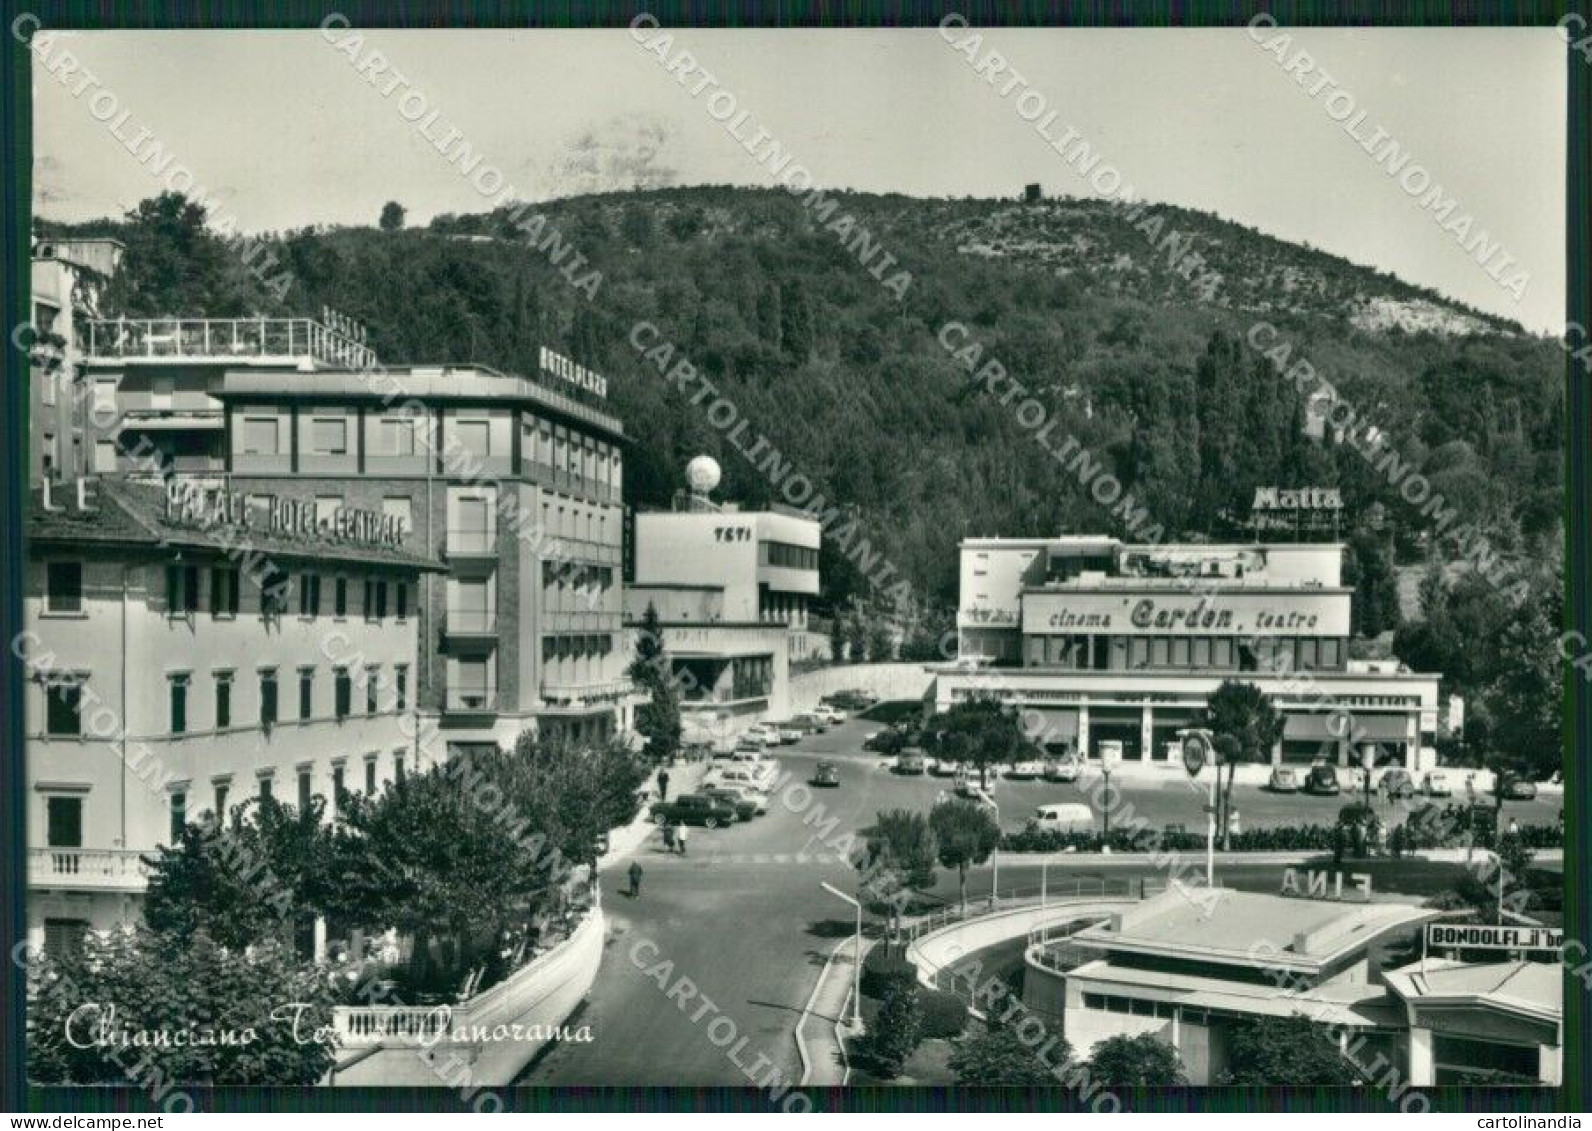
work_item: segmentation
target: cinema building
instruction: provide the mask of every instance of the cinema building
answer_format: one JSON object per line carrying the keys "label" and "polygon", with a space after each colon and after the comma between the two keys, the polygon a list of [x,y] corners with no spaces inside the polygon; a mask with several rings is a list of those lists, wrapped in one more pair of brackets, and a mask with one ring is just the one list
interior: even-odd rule
{"label": "cinema building", "polygon": [[967,698],[994,696],[1022,710],[1026,726],[1054,751],[1098,757],[1103,742],[1117,743],[1126,763],[1166,762],[1177,758],[1177,731],[1195,724],[1212,693],[1228,678],[1259,685],[1286,718],[1283,737],[1270,754],[1273,763],[1358,765],[1368,751],[1379,764],[1423,769],[1435,763],[1439,675],[1411,672],[1392,662],[1364,663],[1348,659],[1352,589],[1341,582],[1345,548],[1342,544],[1130,545],[1105,536],[1044,539],[969,539],[961,544],[959,663],[936,667],[935,702],[941,712]]}
{"label": "cinema building", "polygon": [[632,577],[625,586],[626,617],[633,632],[638,631],[649,605],[656,610],[675,677],[682,693],[682,718],[688,741],[710,741],[730,736],[757,720],[786,718],[790,713],[790,660],[796,636],[806,630],[809,602],[819,593],[819,522],[791,508],[750,512],[708,497],[718,478],[717,464],[700,456],[687,469],[696,489],[676,500],[675,510],[637,513],[634,517]]}
{"label": "cinema building", "polygon": [[288,319],[105,321],[90,324],[86,361],[96,403],[96,451],[105,451],[103,470],[132,475],[154,470],[165,478],[228,487],[263,516],[287,507],[324,529],[346,508],[383,515],[404,532],[407,546],[446,563],[446,573],[426,576],[413,598],[420,646],[415,692],[418,708],[449,748],[512,743],[524,729],[593,741],[629,727],[634,700],[621,649],[622,425],[602,405],[602,379],[545,349],[536,377],[507,374],[480,365],[381,367],[356,331],[329,315],[326,320]]}
{"label": "cinema building", "polygon": [[416,739],[415,697],[420,635],[414,595],[443,565],[415,550],[377,515],[340,511],[335,536],[257,522],[239,497],[162,487],[110,477],[40,486],[29,509],[24,631],[15,648],[25,667],[29,942],[54,950],[72,946],[84,931],[137,920],[146,880],[139,856],[171,842],[183,823],[262,795],[302,807],[311,798],[372,791],[429,761]]}
{"label": "cinema building", "polygon": [[1494,1084],[1558,1084],[1561,1072],[1563,964],[1524,960],[1469,962],[1422,955],[1421,931],[1445,913],[1405,902],[1341,900],[1336,885],[1325,885],[1324,898],[1218,889],[1189,889],[1176,885],[1118,913],[1056,931],[1058,938],[1032,940],[1025,953],[1022,1002],[1042,1020],[1059,1027],[1079,1058],[1108,1037],[1152,1035],[1174,1047],[1192,1085],[1220,1084],[1235,1026],[1246,1021],[1304,1016],[1347,1058],[1364,1083],[1385,1089],[1396,1101],[1406,1088],[1483,1081]]}

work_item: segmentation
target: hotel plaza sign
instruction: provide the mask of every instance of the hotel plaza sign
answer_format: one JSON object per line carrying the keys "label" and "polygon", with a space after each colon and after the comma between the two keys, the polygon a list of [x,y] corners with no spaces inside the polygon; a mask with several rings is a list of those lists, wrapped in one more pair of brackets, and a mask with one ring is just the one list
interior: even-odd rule
{"label": "hotel plaza sign", "polygon": [[1023,628],[1027,633],[1098,632],[1119,635],[1221,635],[1348,636],[1350,593],[1296,589],[1285,592],[1234,591],[1198,596],[1173,592],[1158,594],[1110,592],[1028,592],[1023,596]]}
{"label": "hotel plaza sign", "polygon": [[191,484],[171,484],[167,490],[164,513],[168,521],[207,530],[223,527],[264,530],[275,534],[319,537],[374,546],[401,546],[404,528],[399,517],[361,509],[339,507],[323,520],[313,502],[265,496],[263,510],[258,501],[262,496],[248,496],[234,491]]}
{"label": "hotel plaza sign", "polygon": [[539,365],[542,372],[547,375],[603,398],[607,396],[606,378],[543,346],[539,353]]}

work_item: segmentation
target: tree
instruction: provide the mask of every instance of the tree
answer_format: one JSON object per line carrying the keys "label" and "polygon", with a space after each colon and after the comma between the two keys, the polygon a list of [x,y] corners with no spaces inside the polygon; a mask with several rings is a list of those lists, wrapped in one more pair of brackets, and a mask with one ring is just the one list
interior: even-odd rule
{"label": "tree", "polygon": [[1182,1086],[1188,1082],[1177,1051],[1172,1045],[1150,1032],[1135,1036],[1119,1035],[1110,1037],[1096,1045],[1089,1060],[1090,1079],[1105,1085],[1116,1087]]}
{"label": "tree", "polygon": [[406,209],[396,201],[389,201],[383,207],[380,214],[379,223],[380,230],[389,232],[401,230],[405,226],[406,214]]}
{"label": "tree", "polygon": [[1386,630],[1399,628],[1401,617],[1396,576],[1389,553],[1381,538],[1363,534],[1352,541],[1345,579],[1355,590],[1351,606],[1352,629],[1356,635],[1368,638],[1379,636]]}
{"label": "tree", "polygon": [[867,658],[870,663],[888,662],[892,659],[894,644],[888,628],[881,622],[876,622],[868,629],[867,642]]}
{"label": "tree", "polygon": [[935,806],[930,812],[930,825],[935,837],[939,864],[958,871],[961,904],[965,909],[967,872],[970,865],[984,864],[999,844],[1000,834],[998,823],[988,807],[967,799],[953,799]]}
{"label": "tree", "polygon": [[1349,1086],[1359,1082],[1350,1062],[1340,1054],[1334,1033],[1301,1014],[1293,1014],[1287,1017],[1265,1017],[1237,1020],[1228,1030],[1228,1061],[1217,1082],[1223,1084],[1270,1086]]}
{"label": "tree", "polygon": [[893,979],[888,983],[883,1001],[870,1029],[868,1047],[876,1074],[884,1079],[893,1079],[899,1074],[921,1041],[923,1017],[915,982],[907,979]]}
{"label": "tree", "polygon": [[1563,718],[1565,686],[1565,663],[1560,649],[1543,643],[1557,640],[1562,630],[1563,600],[1562,571],[1552,564],[1531,583],[1525,600],[1497,639],[1497,673],[1482,691],[1485,710],[1492,723],[1493,769],[1507,773],[1523,774],[1536,780],[1563,769]]}
{"label": "tree", "polygon": [[[970,1034],[955,1042],[948,1064],[959,1084],[966,1086],[1036,1086],[1053,1085],[1058,1081],[1053,1069],[1038,1053],[1049,1041],[1041,1041],[1038,1048],[1025,1043],[1013,1026],[994,1023],[984,1031]],[[1072,1053],[1066,1042],[1062,1039],[1049,1052],[1055,1066],[1069,1063]]]}
{"label": "tree", "polygon": [[226,826],[208,816],[204,821],[186,823],[175,845],[162,846],[144,860],[151,871],[143,915],[148,926],[184,942],[202,931],[221,946],[238,949],[273,938],[290,946],[295,918],[311,913],[328,883],[331,845],[330,827],[323,821],[324,802],[317,796],[301,811],[271,799],[256,799],[234,808]]}
{"label": "tree", "polygon": [[[80,952],[58,957],[37,956],[28,967],[27,1043],[29,1076],[36,1083],[127,1085],[129,1079],[207,1085],[313,1085],[319,1083],[333,1064],[335,1047],[331,1040],[332,1006],[327,987],[312,968],[297,964],[288,948],[270,940],[239,950],[222,946],[201,931],[185,939],[160,931],[117,929],[87,934]],[[95,1044],[93,1031],[100,1021],[122,1030],[193,1034],[199,1038],[137,1047]],[[255,1040],[221,1044],[220,1037],[229,1030],[240,1035],[252,1028]],[[203,1043],[206,1033],[214,1034],[214,1043]]]}
{"label": "tree", "polygon": [[1255,684],[1234,680],[1224,680],[1210,698],[1204,711],[1202,725],[1212,731],[1218,752],[1222,754],[1227,773],[1220,800],[1220,819],[1224,852],[1231,846],[1230,820],[1232,791],[1238,761],[1254,762],[1268,760],[1272,749],[1282,736],[1285,721],[1265,693]]}
{"label": "tree", "polygon": [[910,892],[927,890],[933,886],[938,848],[933,830],[922,812],[902,809],[878,812],[874,826],[863,831],[864,845],[855,862],[861,873],[860,894],[866,902],[884,909],[890,931],[895,932]]}
{"label": "tree", "polygon": [[846,655],[846,639],[845,628],[841,617],[837,614],[831,618],[829,642],[831,661],[837,664],[844,662]]}
{"label": "tree", "polygon": [[866,624],[860,616],[855,615],[848,619],[847,628],[848,658],[851,663],[862,663],[867,657],[868,633]]}
{"label": "tree", "polygon": [[993,698],[977,698],[958,702],[938,720],[938,728],[931,741],[936,757],[978,767],[981,787],[986,785],[989,768],[1015,763],[1030,747],[1016,715]]}
{"label": "tree", "polygon": [[656,764],[672,761],[679,751],[683,737],[680,698],[665,645],[660,619],[655,606],[649,602],[637,635],[635,655],[629,670],[632,679],[650,698],[636,709],[635,729],[646,741],[646,753]]}

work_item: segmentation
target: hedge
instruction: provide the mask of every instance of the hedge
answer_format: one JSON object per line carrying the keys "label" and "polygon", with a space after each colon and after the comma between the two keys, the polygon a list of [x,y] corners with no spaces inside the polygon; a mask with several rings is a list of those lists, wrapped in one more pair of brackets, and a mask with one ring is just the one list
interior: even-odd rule
{"label": "hedge", "polygon": [[[1039,830],[1031,827],[1002,836],[1001,851],[1014,853],[1074,851],[1084,853],[1098,853],[1108,846],[1113,853],[1204,851],[1205,831],[1159,831],[1147,828],[1116,828],[1106,838],[1098,830],[1078,831]],[[1334,851],[1342,841],[1336,826],[1313,824],[1247,829],[1232,835],[1231,850],[1240,852],[1271,851]],[[1401,827],[1400,848],[1411,850],[1465,846],[1467,834],[1450,823],[1412,820]],[[1563,831],[1555,826],[1523,826],[1519,833],[1526,847],[1535,849],[1563,847]],[[1475,844],[1489,848],[1492,837],[1484,834],[1475,836]],[[1343,844],[1345,851],[1352,849],[1352,840]]]}
{"label": "hedge", "polygon": [[967,1005],[959,996],[945,991],[920,989],[919,998],[922,1014],[922,1036],[927,1039],[949,1039],[960,1035],[965,1028],[968,1015]]}

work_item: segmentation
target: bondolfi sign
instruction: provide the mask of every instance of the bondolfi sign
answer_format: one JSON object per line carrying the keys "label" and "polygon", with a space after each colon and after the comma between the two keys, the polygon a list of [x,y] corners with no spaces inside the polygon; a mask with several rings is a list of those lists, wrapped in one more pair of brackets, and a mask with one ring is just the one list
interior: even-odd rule
{"label": "bondolfi sign", "polygon": [[1427,928],[1427,941],[1430,948],[1455,948],[1501,950],[1561,950],[1564,945],[1563,929],[1537,926],[1468,924],[1430,924]]}

